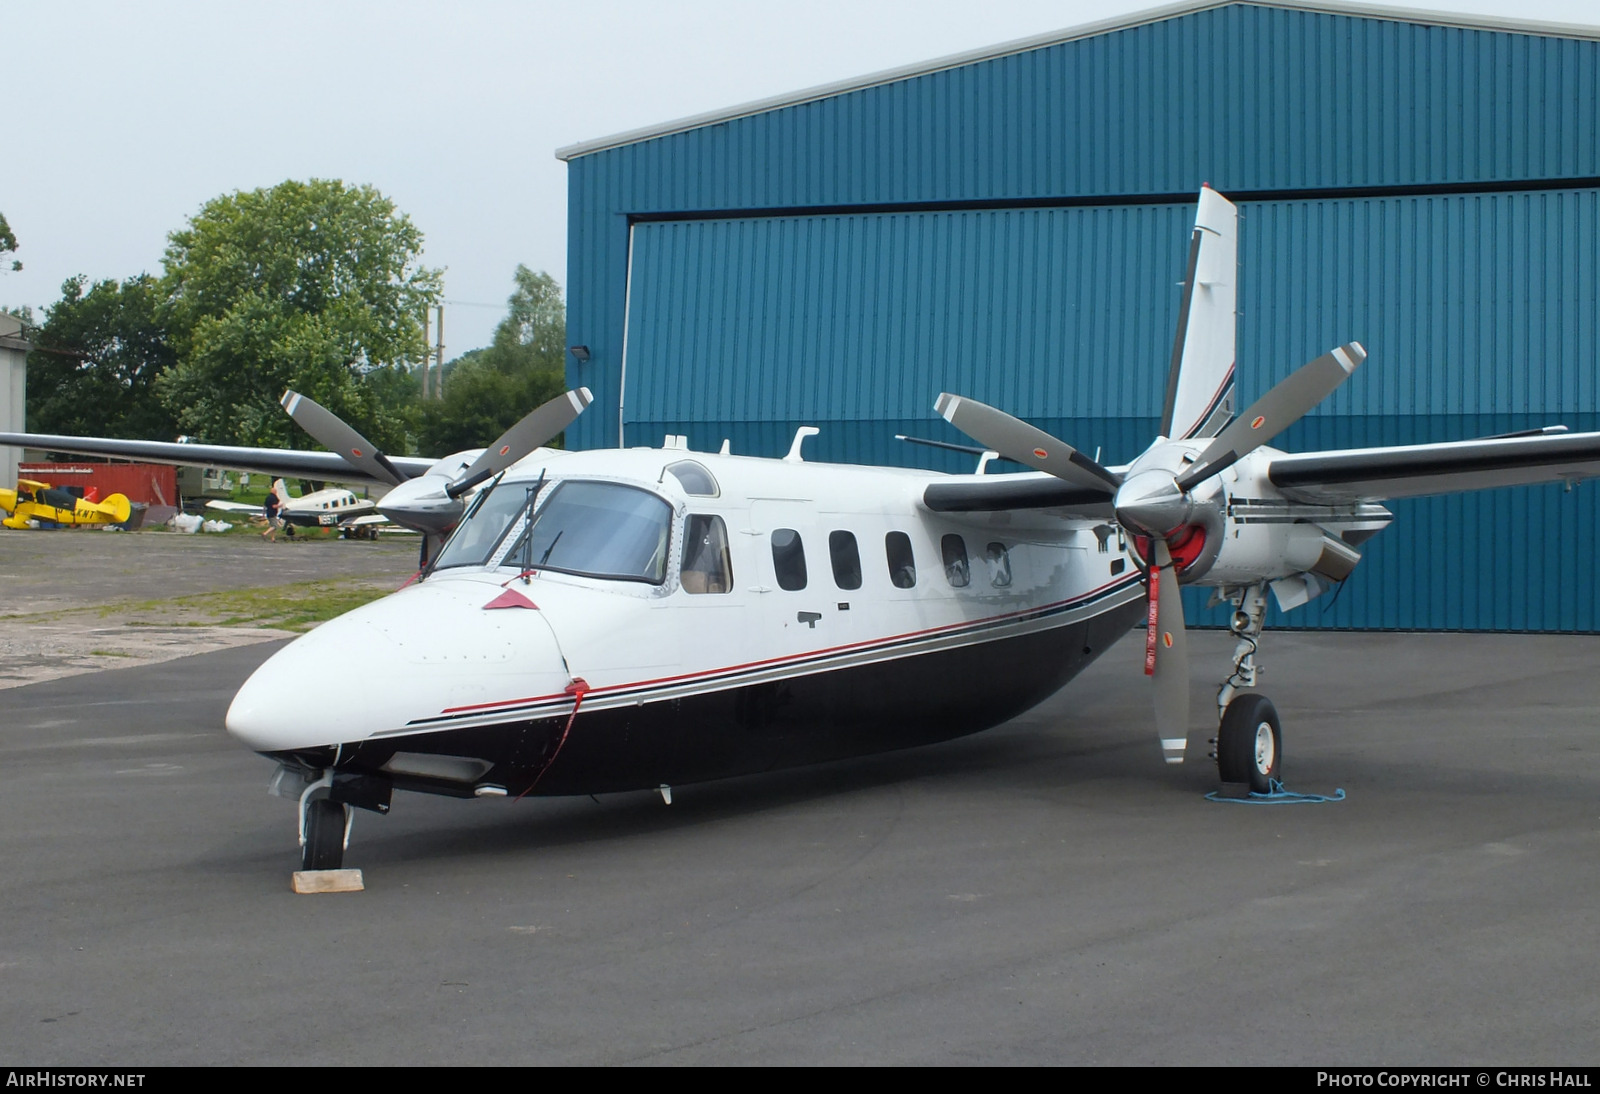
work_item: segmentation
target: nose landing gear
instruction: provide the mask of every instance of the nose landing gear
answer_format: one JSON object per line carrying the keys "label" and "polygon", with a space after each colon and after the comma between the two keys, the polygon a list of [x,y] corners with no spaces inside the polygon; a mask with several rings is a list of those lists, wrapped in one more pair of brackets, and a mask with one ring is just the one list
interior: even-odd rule
{"label": "nose landing gear", "polygon": [[283,764],[273,778],[269,791],[279,796],[297,800],[302,871],[336,870],[341,868],[352,819],[349,805],[332,799],[334,772],[330,769],[316,775]]}
{"label": "nose landing gear", "polygon": [[301,869],[307,871],[334,870],[340,869],[351,823],[350,807],[325,797],[302,799],[301,818]]}

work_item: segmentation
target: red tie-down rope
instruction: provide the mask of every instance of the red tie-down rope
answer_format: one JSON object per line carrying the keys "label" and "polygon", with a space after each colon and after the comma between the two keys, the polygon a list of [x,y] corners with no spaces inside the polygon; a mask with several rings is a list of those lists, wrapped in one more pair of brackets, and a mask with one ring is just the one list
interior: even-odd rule
{"label": "red tie-down rope", "polygon": [[585,696],[590,689],[585,679],[575,676],[565,689],[565,694],[574,696],[575,700],[573,709],[554,750],[550,758],[525,790],[520,793],[515,800],[519,801],[534,789],[545,774],[555,762],[567,739]]}

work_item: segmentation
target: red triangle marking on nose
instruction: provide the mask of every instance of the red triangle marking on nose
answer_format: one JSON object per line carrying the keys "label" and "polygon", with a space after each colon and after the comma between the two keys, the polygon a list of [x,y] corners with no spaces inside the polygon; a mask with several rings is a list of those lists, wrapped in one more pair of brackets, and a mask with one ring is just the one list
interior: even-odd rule
{"label": "red triangle marking on nose", "polygon": [[537,605],[515,589],[507,589],[483,606],[483,610],[518,608],[523,608],[537,610]]}

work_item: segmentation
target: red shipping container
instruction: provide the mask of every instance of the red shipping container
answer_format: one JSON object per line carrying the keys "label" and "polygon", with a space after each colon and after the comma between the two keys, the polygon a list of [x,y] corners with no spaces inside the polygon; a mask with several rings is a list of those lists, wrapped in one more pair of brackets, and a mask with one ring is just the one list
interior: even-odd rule
{"label": "red shipping container", "polygon": [[168,465],[132,463],[97,463],[83,461],[70,463],[35,463],[19,464],[19,477],[43,481],[60,488],[95,489],[101,501],[113,493],[122,493],[132,502],[150,505],[178,505],[178,496],[175,467]]}

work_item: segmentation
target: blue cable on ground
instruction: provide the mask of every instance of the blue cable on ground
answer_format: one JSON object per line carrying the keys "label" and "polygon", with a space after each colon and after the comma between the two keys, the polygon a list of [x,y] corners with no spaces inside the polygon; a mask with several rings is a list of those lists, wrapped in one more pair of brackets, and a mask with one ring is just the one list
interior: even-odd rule
{"label": "blue cable on ground", "polygon": [[1243,798],[1225,796],[1215,791],[1209,793],[1205,796],[1208,801],[1244,804],[1260,804],[1264,805],[1336,802],[1344,800],[1346,795],[1342,788],[1336,789],[1333,795],[1304,794],[1285,790],[1282,783],[1273,778],[1270,782],[1271,790],[1267,793],[1251,792]]}

